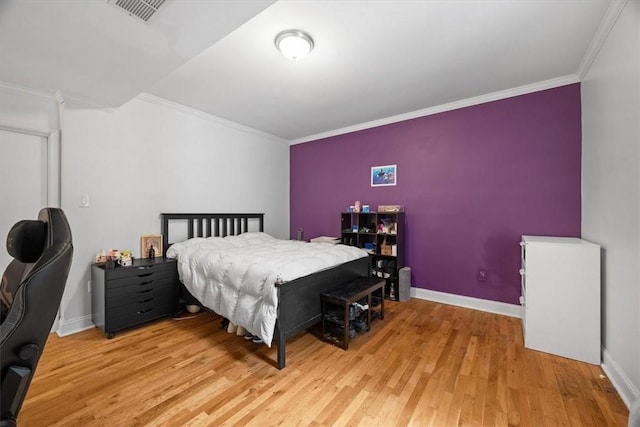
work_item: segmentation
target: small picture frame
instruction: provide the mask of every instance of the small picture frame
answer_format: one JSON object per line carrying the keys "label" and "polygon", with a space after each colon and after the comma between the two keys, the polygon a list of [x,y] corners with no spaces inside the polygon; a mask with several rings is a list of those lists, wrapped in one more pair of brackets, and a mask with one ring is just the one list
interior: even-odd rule
{"label": "small picture frame", "polygon": [[377,166],[371,167],[371,187],[386,186],[395,186],[397,183],[397,165],[385,165],[383,166]]}
{"label": "small picture frame", "polygon": [[153,247],[155,252],[155,257],[161,257],[163,254],[163,247],[162,243],[163,237],[161,234],[150,234],[141,236],[141,258],[149,258],[150,247]]}

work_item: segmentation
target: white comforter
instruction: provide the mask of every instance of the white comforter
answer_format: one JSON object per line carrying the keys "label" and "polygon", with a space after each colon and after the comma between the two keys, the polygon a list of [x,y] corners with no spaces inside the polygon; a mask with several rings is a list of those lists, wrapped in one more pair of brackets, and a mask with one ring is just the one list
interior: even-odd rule
{"label": "white comforter", "polygon": [[367,256],[363,250],[351,246],[322,243],[311,243],[277,239],[265,233],[251,232],[236,236],[203,238],[194,238],[171,246],[167,252],[168,257],[177,258],[179,275],[186,288],[205,306],[234,323],[261,337],[267,345],[271,346],[276,322],[278,301],[275,284],[287,282],[339,264]]}

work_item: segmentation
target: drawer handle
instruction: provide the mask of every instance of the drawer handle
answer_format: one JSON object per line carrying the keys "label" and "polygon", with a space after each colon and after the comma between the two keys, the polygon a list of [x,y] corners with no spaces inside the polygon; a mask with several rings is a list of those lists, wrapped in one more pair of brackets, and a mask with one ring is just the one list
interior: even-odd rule
{"label": "drawer handle", "polygon": [[148,266],[142,266],[136,267],[141,270],[147,269],[155,267],[151,265]]}
{"label": "drawer handle", "polygon": [[141,274],[137,276],[139,277],[148,277],[153,275],[155,273],[151,272],[149,273],[145,274]]}
{"label": "drawer handle", "polygon": [[142,282],[137,285],[141,286],[148,285],[153,283],[153,281],[148,281],[146,282]]}
{"label": "drawer handle", "polygon": [[153,289],[148,289],[144,290],[137,292],[143,294],[146,293],[153,291]]}
{"label": "drawer handle", "polygon": [[144,314],[151,311],[152,309],[153,311],[153,308],[149,308],[147,309],[138,311],[137,314]]}
{"label": "drawer handle", "polygon": [[153,300],[153,298],[150,298],[142,301],[138,301],[139,304],[140,302],[140,304],[149,302]]}

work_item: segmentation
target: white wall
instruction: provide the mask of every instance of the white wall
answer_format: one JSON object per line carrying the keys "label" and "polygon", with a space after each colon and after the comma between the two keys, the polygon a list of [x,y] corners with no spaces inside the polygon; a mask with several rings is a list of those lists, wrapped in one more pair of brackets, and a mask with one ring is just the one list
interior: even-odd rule
{"label": "white wall", "polygon": [[59,125],[58,104],[53,95],[11,85],[0,83],[0,126],[7,128],[14,128],[47,135],[59,129]]}
{"label": "white wall", "polygon": [[[160,212],[265,212],[265,230],[277,237],[288,238],[289,222],[289,147],[284,141],[205,114],[146,96],[140,96],[113,112],[76,105],[69,99],[65,100],[62,124],[62,198],[61,207],[65,210],[72,228],[74,243],[74,259],[60,309],[60,332],[65,335],[90,326],[91,306],[87,283],[90,279],[90,265],[97,251],[110,248],[129,249],[139,256],[141,235],[160,232]],[[57,121],[57,104],[53,96],[34,101],[32,94],[8,89],[2,86],[2,117],[30,128],[51,128],[50,121]],[[80,208],[82,195],[90,196],[90,208]]]}
{"label": "white wall", "polygon": [[582,82],[583,178],[582,234],[584,238],[601,244],[603,249],[603,367],[628,405],[639,397],[640,383],[640,127],[640,1],[630,0],[626,5],[612,30]]}

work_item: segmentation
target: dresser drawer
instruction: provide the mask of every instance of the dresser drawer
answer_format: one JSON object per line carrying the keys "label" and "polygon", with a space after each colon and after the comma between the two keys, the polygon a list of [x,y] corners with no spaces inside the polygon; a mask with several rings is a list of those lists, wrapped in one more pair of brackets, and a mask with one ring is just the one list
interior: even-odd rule
{"label": "dresser drawer", "polygon": [[177,277],[177,270],[138,270],[129,272],[135,274],[130,274],[120,277],[112,279],[107,279],[106,286],[110,289],[127,286],[134,285],[146,284],[161,280],[175,280]]}
{"label": "dresser drawer", "polygon": [[164,307],[169,305],[173,307],[173,311],[177,310],[178,303],[177,294],[174,295],[165,293],[160,295],[143,297],[135,300],[131,300],[124,303],[113,304],[107,301],[107,310],[109,317],[115,317],[124,316],[130,314],[142,314],[151,308]]}
{"label": "dresser drawer", "polygon": [[106,328],[110,331],[115,331],[148,322],[155,319],[167,316],[176,312],[178,307],[175,301],[163,300],[165,301],[154,301],[146,303],[125,306],[113,311],[109,311],[106,321]]}
{"label": "dresser drawer", "polygon": [[177,265],[176,260],[168,259],[154,262],[149,260],[140,260],[136,259],[132,266],[124,267],[118,267],[111,269],[104,270],[105,274],[107,280],[111,280],[126,276],[155,272],[169,270],[177,270]]}
{"label": "dresser drawer", "polygon": [[175,282],[171,279],[165,279],[151,282],[114,288],[108,288],[106,296],[106,301],[107,309],[113,308],[119,305],[125,304],[159,296],[164,295],[174,294]]}

